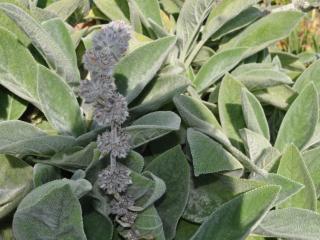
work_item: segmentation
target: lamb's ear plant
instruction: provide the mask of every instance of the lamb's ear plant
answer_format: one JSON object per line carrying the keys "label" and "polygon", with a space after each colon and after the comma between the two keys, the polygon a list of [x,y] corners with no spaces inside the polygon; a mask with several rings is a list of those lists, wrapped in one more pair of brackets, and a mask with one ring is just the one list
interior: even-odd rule
{"label": "lamb's ear plant", "polygon": [[320,239],[318,205],[320,193],[320,165],[319,90],[320,62],[315,60],[306,64],[301,57],[276,49],[275,43],[289,35],[305,15],[303,12],[319,6],[316,1],[308,1],[308,6],[297,0],[285,7],[274,6],[266,7],[257,0],[137,0],[51,1],[0,0],[0,137],[0,239],[34,240],[39,239],[74,239],[103,240],[107,239],[206,240],[254,240],[272,238],[310,240]]}

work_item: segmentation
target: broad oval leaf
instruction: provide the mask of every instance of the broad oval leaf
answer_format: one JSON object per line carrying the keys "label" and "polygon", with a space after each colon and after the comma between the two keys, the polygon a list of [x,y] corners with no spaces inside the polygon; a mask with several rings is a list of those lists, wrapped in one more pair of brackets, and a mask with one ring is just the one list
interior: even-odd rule
{"label": "broad oval leaf", "polygon": [[[78,84],[80,80],[80,76],[77,65],[77,62],[74,61],[75,55],[71,58],[69,54],[64,50],[72,41],[67,30],[64,26],[63,22],[59,20],[49,20],[54,22],[59,25],[59,32],[51,33],[47,31],[45,27],[42,26],[26,12],[20,8],[12,4],[0,3],[0,9],[4,11],[28,36],[31,40],[33,44],[44,57],[48,63],[63,79],[72,85]],[[62,44],[66,44],[62,48]],[[59,42],[56,40],[59,39]],[[59,36],[58,38],[57,33]]]}
{"label": "broad oval leaf", "polygon": [[281,124],[275,144],[275,147],[282,151],[284,150],[287,144],[294,143],[300,150],[304,147],[312,137],[319,119],[319,110],[318,95],[315,87],[313,84],[309,84],[299,95],[292,104],[286,114]]}
{"label": "broad oval leaf", "polygon": [[303,208],[313,210],[317,210],[317,203],[316,190],[313,182],[309,172],[303,159],[299,151],[295,145],[291,145],[286,148],[280,161],[277,173],[283,176],[303,184],[305,187],[298,193],[289,199],[281,205],[282,208],[293,207]]}
{"label": "broad oval leaf", "polygon": [[233,39],[222,48],[247,47],[249,48],[247,55],[249,56],[265,48],[271,44],[288,36],[292,30],[296,27],[304,15],[303,13],[296,11],[285,11],[281,12],[273,13],[261,19],[254,23]]}
{"label": "broad oval leaf", "polygon": [[44,239],[49,236],[54,239],[87,240],[83,228],[83,223],[80,203],[72,191],[68,183],[60,181],[53,181],[37,188],[27,195],[20,204],[14,216],[13,223],[13,229],[14,235],[17,240],[25,240]]}
{"label": "broad oval leaf", "polygon": [[180,127],[181,120],[178,115],[172,112],[161,111],[150,113],[140,118],[135,121],[128,127],[126,129],[130,135],[131,140],[132,144],[132,148],[135,148],[165,135],[172,131],[177,131]]}
{"label": "broad oval leaf", "polygon": [[245,48],[237,48],[233,49],[227,50],[216,54],[210,58],[206,64],[202,66],[193,82],[198,92],[202,92],[213,84],[218,80],[225,74],[232,69],[242,60],[247,49]]}
{"label": "broad oval leaf", "polygon": [[154,41],[143,46],[137,49],[123,58],[117,65],[115,69],[114,74],[118,88],[119,92],[126,96],[128,104],[135,99],[152,79],[160,68],[176,41],[175,37],[170,36]]}
{"label": "broad oval leaf", "polygon": [[211,215],[200,227],[191,240],[203,240],[220,239],[229,240],[242,239],[249,235],[249,234],[257,225],[266,214],[267,212],[272,206],[278,194],[280,187],[276,186],[265,186],[242,194],[223,205],[216,210]]}
{"label": "broad oval leaf", "polygon": [[231,171],[244,168],[239,162],[236,158],[235,158],[217,142],[202,133],[199,132],[192,129],[188,129],[187,136],[190,149],[192,156],[194,172],[195,176],[200,176],[198,175],[220,172],[227,171]]}
{"label": "broad oval leaf", "polygon": [[319,227],[320,223],[320,214],[315,212],[303,209],[293,208],[289,208],[285,209],[282,209],[270,211],[263,220],[259,226],[254,232],[260,235],[268,237],[272,237],[289,239],[304,240],[317,240],[320,235],[320,231]]}
{"label": "broad oval leaf", "polygon": [[44,67],[39,65],[38,72],[38,93],[41,106],[43,112],[48,120],[58,131],[76,136],[78,136],[85,132],[85,125],[80,109],[78,102],[70,87],[57,75]]}
{"label": "broad oval leaf", "polygon": [[210,215],[222,205],[240,194],[254,189],[258,187],[264,186],[265,184],[258,181],[251,180],[241,179],[234,177],[223,175],[219,175],[209,174],[207,175],[203,175],[197,178],[193,177],[190,183],[190,192],[189,196],[188,203],[184,212],[183,217],[187,220],[196,223],[201,223],[207,219]]}
{"label": "broad oval leaf", "polygon": [[27,164],[23,161],[17,158],[10,156],[0,155],[0,219],[4,218],[8,214],[17,207],[19,203],[32,188],[33,187],[32,180],[32,167]]}
{"label": "broad oval leaf", "polygon": [[[189,187],[190,171],[188,163],[179,145],[165,152],[152,161],[147,167],[146,169],[154,174],[160,178],[165,182],[166,186],[166,191],[165,195],[161,198],[159,202],[155,204],[158,211],[160,217],[163,223],[163,227],[166,239],[173,239],[175,235],[178,222],[183,213],[185,206],[186,206],[189,193]],[[175,173],[179,172],[179,174]]]}
{"label": "broad oval leaf", "polygon": [[36,90],[37,86],[37,65],[33,57],[27,49],[23,45],[19,43],[17,39],[13,34],[6,30],[0,27],[0,56],[1,54],[0,63],[0,83],[5,87],[14,93],[18,96],[32,103],[36,106],[39,106],[37,92]]}
{"label": "broad oval leaf", "polygon": [[222,128],[235,147],[242,149],[242,140],[240,137],[239,129],[245,128],[246,124],[244,119],[243,114],[241,103],[241,91],[244,86],[238,81],[228,74],[223,79],[220,87],[219,96],[218,100],[219,112]]}
{"label": "broad oval leaf", "polygon": [[241,94],[242,105],[242,109],[247,128],[263,136],[268,140],[270,139],[270,135],[268,123],[263,109],[260,103],[253,94],[248,91],[247,89],[243,88]]}

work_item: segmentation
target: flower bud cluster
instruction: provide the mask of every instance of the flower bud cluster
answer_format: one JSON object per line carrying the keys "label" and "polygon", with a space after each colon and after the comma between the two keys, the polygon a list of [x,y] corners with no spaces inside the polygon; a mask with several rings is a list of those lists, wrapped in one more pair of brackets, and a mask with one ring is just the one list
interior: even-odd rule
{"label": "flower bud cluster", "polygon": [[115,21],[108,24],[93,36],[93,45],[91,49],[87,50],[83,58],[84,66],[89,72],[91,79],[82,81],[79,92],[85,103],[93,105],[93,120],[99,125],[108,127],[108,130],[98,136],[97,141],[97,147],[103,156],[110,155],[110,165],[99,173],[98,178],[98,184],[102,192],[112,198],[110,205],[110,213],[115,216],[115,220],[123,227],[128,229],[128,231],[133,232],[137,235],[137,231],[131,228],[137,216],[135,212],[131,210],[134,205],[134,199],[128,195],[127,190],[129,186],[132,182],[129,169],[116,163],[116,158],[125,158],[130,150],[130,138],[128,133],[121,126],[129,116],[126,98],[118,92],[113,75],[113,71],[120,58],[124,56],[128,48],[128,43],[131,36],[130,29],[123,21]]}

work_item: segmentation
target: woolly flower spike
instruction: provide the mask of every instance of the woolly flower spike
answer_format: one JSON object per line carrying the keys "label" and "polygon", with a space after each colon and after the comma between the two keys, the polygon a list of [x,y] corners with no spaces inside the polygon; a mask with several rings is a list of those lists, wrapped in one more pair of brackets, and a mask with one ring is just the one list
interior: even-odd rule
{"label": "woolly flower spike", "polygon": [[130,171],[127,169],[121,166],[117,165],[116,169],[112,169],[109,165],[106,169],[102,170],[98,176],[98,184],[101,190],[105,192],[110,195],[119,193],[124,192],[125,192],[130,184],[132,184],[132,181],[130,177]]}
{"label": "woolly flower spike", "polygon": [[85,80],[80,82],[80,96],[83,98],[86,103],[93,103],[97,101],[101,96],[108,97],[112,97],[116,89],[113,78],[109,76],[99,75],[93,75],[91,80]]}
{"label": "woolly flower spike", "polygon": [[127,24],[123,21],[113,21],[102,28],[102,30],[97,33],[93,36],[93,47],[95,51],[99,52],[101,51],[110,53],[110,54],[116,61],[124,55],[128,48],[128,43],[131,37],[131,30]]}
{"label": "woolly flower spike", "polygon": [[125,195],[121,196],[117,199],[113,199],[110,204],[111,211],[111,215],[112,214],[119,216],[125,216],[128,212],[129,211],[128,209],[134,205],[134,200],[130,197],[126,196],[128,195]]}
{"label": "woolly flower spike", "polygon": [[100,51],[97,51],[93,49],[88,49],[90,50],[87,50],[83,57],[83,61],[85,69],[94,74],[112,75],[112,72],[117,61],[110,53],[110,52],[105,49],[101,49]]}
{"label": "woolly flower spike", "polygon": [[124,123],[129,114],[128,111],[127,103],[125,97],[118,93],[115,93],[111,96],[105,95],[98,99],[95,105],[94,118],[99,125],[109,125],[113,122],[120,124]]}
{"label": "woolly flower spike", "polygon": [[129,136],[124,130],[119,128],[115,128],[110,131],[107,131],[102,134],[98,136],[97,142],[98,148],[102,154],[110,154],[114,157],[119,158],[125,158],[130,150],[129,137]]}
{"label": "woolly flower spike", "polygon": [[118,217],[118,222],[124,227],[129,227],[133,225],[138,215],[137,213],[129,211],[127,211],[127,213],[119,218]]}
{"label": "woolly flower spike", "polygon": [[124,235],[124,237],[128,240],[137,240],[141,239],[140,236],[140,234],[138,230],[133,229],[129,229]]}

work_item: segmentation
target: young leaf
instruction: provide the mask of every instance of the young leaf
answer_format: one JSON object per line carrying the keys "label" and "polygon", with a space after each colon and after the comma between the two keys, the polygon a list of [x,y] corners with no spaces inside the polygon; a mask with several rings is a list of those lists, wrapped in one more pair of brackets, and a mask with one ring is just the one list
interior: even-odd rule
{"label": "young leaf", "polygon": [[316,192],[315,187],[310,176],[310,174],[300,153],[296,146],[290,144],[285,151],[280,161],[279,167],[277,172],[278,174],[301,183],[306,187],[281,205],[282,208],[293,207],[303,208],[312,210],[316,210]]}
{"label": "young leaf", "polygon": [[187,134],[188,141],[190,149],[192,155],[194,172],[195,176],[198,176],[202,174],[206,174],[219,172],[226,171],[231,171],[244,168],[227,150],[226,150],[218,143],[214,141],[214,140],[203,134],[190,128],[189,127]]}
{"label": "young leaf", "polygon": [[270,140],[270,136],[268,123],[263,109],[260,103],[253,94],[248,91],[247,89],[243,88],[241,94],[242,105],[242,109],[247,128],[263,136],[268,140]]}
{"label": "young leaf", "polygon": [[[44,22],[42,22],[42,26],[48,33],[52,38],[58,45],[63,52],[65,56],[68,60],[70,65],[73,68],[67,71],[74,71],[74,78],[76,79],[80,79],[80,76],[77,64],[77,58],[74,45],[71,37],[67,28],[66,27],[65,23],[59,19],[55,18],[56,19],[51,19]],[[70,79],[66,78],[63,76],[67,77],[67,75],[61,75],[64,80],[65,81],[72,85],[73,84],[78,84],[75,79],[75,83],[72,83]],[[69,67],[68,64],[65,66],[65,68]]]}
{"label": "young leaf", "polygon": [[137,5],[142,14],[143,18],[148,21],[148,19],[150,19],[160,26],[162,26],[162,22],[160,14],[160,9],[159,2],[156,0],[147,0],[149,1],[141,0],[135,0],[135,2]]}
{"label": "young leaf", "polygon": [[119,92],[126,96],[128,103],[135,99],[152,79],[160,68],[170,51],[173,47],[176,41],[175,37],[169,36],[171,37],[166,37],[147,44],[137,49],[128,55],[123,58],[116,67],[114,73]]}
{"label": "young leaf", "polygon": [[20,43],[18,41],[14,35],[8,31],[0,27],[0,56],[1,54],[0,63],[0,83],[5,87],[18,96],[32,103],[36,106],[39,106],[37,93],[36,89],[37,85],[37,66],[35,61],[33,57],[27,49]]}
{"label": "young leaf", "polygon": [[235,147],[242,148],[242,139],[240,138],[239,129],[245,128],[246,124],[244,119],[243,114],[241,103],[241,91],[244,86],[230,75],[226,75],[223,80],[220,87],[218,103],[219,109],[219,113],[222,127],[224,131],[227,135]]}
{"label": "young leaf", "polygon": [[134,106],[129,110],[134,113],[139,113],[139,114],[152,111],[157,110],[165,104],[171,101],[174,96],[184,92],[190,82],[187,78],[180,75],[163,75],[165,76],[160,76],[153,80],[146,88],[138,98],[134,102]]}
{"label": "young leaf", "polygon": [[[42,26],[34,19],[30,15],[20,8],[12,4],[0,3],[0,9],[4,11],[28,36],[31,40],[33,44],[38,50],[45,58],[49,65],[64,79],[70,84],[75,84],[79,83],[80,77],[77,65],[73,58],[71,58],[64,50],[66,49],[61,47],[62,42],[65,44],[73,44],[69,34],[67,30],[64,26],[64,22],[60,22],[59,30],[60,31],[55,33],[59,35],[60,42],[56,42],[57,35],[52,35]],[[60,21],[56,19],[51,21],[58,22]]]}
{"label": "young leaf", "polygon": [[[15,35],[24,46],[28,46],[30,43],[30,41],[23,31],[16,25],[14,21],[5,14],[6,13],[0,10],[0,26],[8,30]],[[11,3],[22,8],[22,9],[27,10],[27,6],[24,4],[19,0],[0,0],[0,3]]]}
{"label": "young leaf", "polygon": [[182,49],[181,58],[184,60],[190,48],[196,39],[200,28],[204,21],[208,15],[215,1],[213,0],[188,0],[184,2],[184,3],[179,15],[177,22],[177,36],[181,43],[181,51]]}
{"label": "young leaf", "polygon": [[63,136],[60,135],[56,136],[43,136],[35,137],[28,139],[19,139],[12,143],[7,143],[0,147],[0,153],[12,155],[17,155],[24,156],[31,155],[41,157],[48,157],[54,154],[65,150],[75,145],[76,143],[75,138],[68,136]]}
{"label": "young leaf", "polygon": [[272,237],[289,239],[306,240],[317,240],[320,235],[319,223],[320,225],[320,214],[315,212],[303,209],[293,208],[286,208],[272,211],[268,213],[259,226],[254,232],[261,235],[268,237]]}
{"label": "young leaf", "polygon": [[38,187],[49,182],[54,180],[61,179],[62,177],[61,170],[53,166],[48,165],[46,164],[38,163],[34,165],[33,174],[33,181],[34,187]]}
{"label": "young leaf", "polygon": [[34,126],[28,123],[21,121],[17,120],[13,120],[11,121],[6,121],[0,122],[0,136],[1,134],[0,142],[0,146],[3,147],[11,144],[15,144],[16,142],[33,139],[37,137],[43,137],[47,135],[42,131]]}
{"label": "young leaf", "polygon": [[85,147],[83,148],[79,147],[75,147],[71,148],[71,147],[65,151],[56,152],[50,159],[44,160],[35,160],[35,162],[48,164],[59,168],[71,171],[75,171],[79,169],[84,169],[88,167],[92,162],[94,157],[94,149],[96,149],[96,143],[90,143]]}
{"label": "young leaf", "polygon": [[271,147],[272,147],[270,142],[263,136],[262,135],[245,128],[240,130],[240,134],[242,139],[244,143],[245,149],[250,159],[255,163],[257,163],[258,159],[260,159],[264,153],[265,150]]}
{"label": "young leaf", "polygon": [[279,85],[281,86],[270,87],[266,89],[260,90],[254,92],[255,96],[263,103],[274,106],[277,108],[284,110],[287,110],[290,105],[295,98],[297,94],[292,88],[286,85]]}
{"label": "young leaf", "polygon": [[188,126],[193,127],[201,127],[207,125],[211,125],[215,128],[221,129],[221,127],[215,116],[213,114],[201,101],[195,98],[183,95],[179,95],[174,98],[174,102],[181,116]]}
{"label": "young leaf", "polygon": [[300,150],[306,145],[313,135],[317,124],[319,119],[319,110],[318,95],[315,87],[313,84],[309,84],[299,95],[292,104],[286,114],[281,124],[275,144],[275,147],[282,151],[285,149],[286,145],[292,143],[296,145]]}
{"label": "young leaf", "polygon": [[258,2],[257,0],[223,0],[214,8],[212,10],[209,16],[206,24],[203,31],[202,41],[205,42],[219,29],[225,24],[237,16],[242,12],[250,7],[254,4]]}
{"label": "young leaf", "polygon": [[319,89],[320,91],[320,60],[318,60],[308,67],[300,76],[296,81],[293,87],[293,89],[297,91],[297,92],[301,92],[308,84],[308,83],[313,82],[318,91]]}
{"label": "young leaf", "polygon": [[317,196],[320,196],[320,163],[319,159],[320,153],[320,147],[319,147],[303,152],[302,155],[308,169],[311,177],[316,188],[317,194]]}
{"label": "young leaf", "polygon": [[78,136],[85,132],[85,126],[78,102],[70,87],[57,75],[46,68],[40,65],[39,64],[38,73],[38,92],[39,98],[41,105],[42,110],[50,123],[58,130],[63,133],[72,134],[70,135]]}
{"label": "young leaf", "polygon": [[27,103],[10,92],[2,88],[0,88],[0,121],[3,120],[16,120],[20,118],[21,116],[25,111],[27,107]]}
{"label": "young leaf", "polygon": [[138,216],[134,224],[133,223],[133,228],[139,231],[140,237],[147,239],[161,240],[165,240],[162,223],[157,211],[155,207],[151,206],[138,215]]}
{"label": "young leaf", "polygon": [[[44,239],[50,236],[55,239],[86,240],[86,237],[83,229],[83,225],[81,213],[81,207],[78,200],[67,183],[59,181],[53,181],[37,188],[25,197],[19,206],[14,216],[13,223],[13,229],[14,235],[17,240],[25,240]],[[51,219],[47,219],[49,215]]]}
{"label": "young leaf", "polygon": [[180,127],[181,120],[178,115],[172,112],[161,111],[150,113],[142,117],[135,121],[128,127],[126,129],[130,135],[131,140],[132,144],[132,148],[135,148],[165,135],[172,131],[177,131]]}
{"label": "young leaf", "polygon": [[92,211],[83,213],[83,217],[84,229],[87,239],[88,240],[112,240],[113,230],[113,226],[112,222],[108,217],[104,216],[93,209]]}
{"label": "young leaf", "polygon": [[143,210],[150,206],[164,195],[166,191],[166,185],[164,181],[160,178],[155,175],[152,172],[146,171],[142,174],[152,180],[152,186],[151,186],[149,191],[148,191],[140,198],[136,201],[135,206],[138,206],[142,208]]}
{"label": "young leaf", "polygon": [[276,186],[267,186],[258,188],[240,195],[237,197],[226,203],[213,212],[209,218],[202,224],[191,240],[202,240],[221,239],[228,240],[243,239],[250,234],[251,231],[256,227],[266,214],[267,212],[272,206],[278,194],[280,187]]}
{"label": "young leaf", "polygon": [[235,72],[231,73],[249,89],[249,90],[254,91],[276,86],[281,85],[287,84],[291,84],[293,83],[290,77],[283,73],[277,70],[269,69],[253,69],[255,68],[236,74]]}
{"label": "young leaf", "polygon": [[178,222],[177,232],[175,238],[175,240],[183,240],[190,239],[194,234],[197,230],[199,226],[199,225],[191,223],[191,222],[183,220],[185,219],[180,219],[179,224]]}
{"label": "young leaf", "polygon": [[265,17],[254,23],[243,31],[243,32],[233,39],[222,48],[249,47],[247,54],[249,56],[265,48],[271,44],[288,36],[292,30],[296,27],[304,15],[303,13],[296,11],[286,11],[282,12],[273,13]]}
{"label": "young leaf", "polygon": [[249,7],[249,8],[243,11],[238,15],[227,22],[212,35],[211,38],[213,41],[221,39],[223,37],[228,34],[232,33],[241,29],[249,25],[253,22],[255,21],[263,15],[262,11],[255,7]]}
{"label": "young leaf", "polygon": [[130,151],[127,157],[123,159],[119,159],[118,161],[122,163],[122,164],[126,166],[130,169],[138,173],[141,173],[144,168],[144,157],[137,152],[132,150],[133,151]]}
{"label": "young leaf", "polygon": [[10,156],[0,155],[0,219],[2,219],[14,209],[16,208],[19,203],[32,188],[32,167],[27,164],[23,161],[17,158]]}
{"label": "young leaf", "polygon": [[[159,156],[155,159],[148,165],[146,169],[162,179],[166,184],[167,189],[165,194],[159,202],[155,205],[158,211],[160,217],[163,223],[163,228],[165,233],[166,239],[172,239],[174,238],[178,221],[182,215],[185,207],[186,206],[189,193],[189,187],[190,171],[188,163],[179,145],[167,151]],[[179,174],[175,173],[179,172]]]}
{"label": "young leaf", "polygon": [[45,8],[45,9],[54,13],[62,19],[65,20],[67,20],[76,10],[78,8],[83,4],[83,1],[81,0],[62,0],[54,2]]}
{"label": "young leaf", "polygon": [[286,177],[284,177],[280,175],[272,173],[269,173],[265,176],[256,175],[258,176],[252,179],[257,180],[263,182],[267,184],[276,185],[280,186],[281,188],[274,206],[277,206],[285,201],[297,193],[302,189],[304,188],[304,185],[300,183]]}
{"label": "young leaf", "polygon": [[174,98],[173,101],[176,107],[187,126],[195,128],[211,136],[221,143],[230,144],[229,140],[223,132],[221,127],[219,123],[211,111],[199,100],[189,96],[179,95]]}
{"label": "young leaf", "polygon": [[124,8],[123,4],[121,4],[121,1],[115,0],[93,0],[94,3],[101,12],[110,19],[113,20],[121,20],[125,21],[129,23],[129,21],[122,9]]}
{"label": "young leaf", "polygon": [[248,49],[244,48],[236,48],[234,49],[226,50],[212,56],[208,61],[199,71],[193,83],[195,85],[198,92],[202,92],[213,84],[218,80],[225,74],[232,69],[242,60],[245,52]]}

